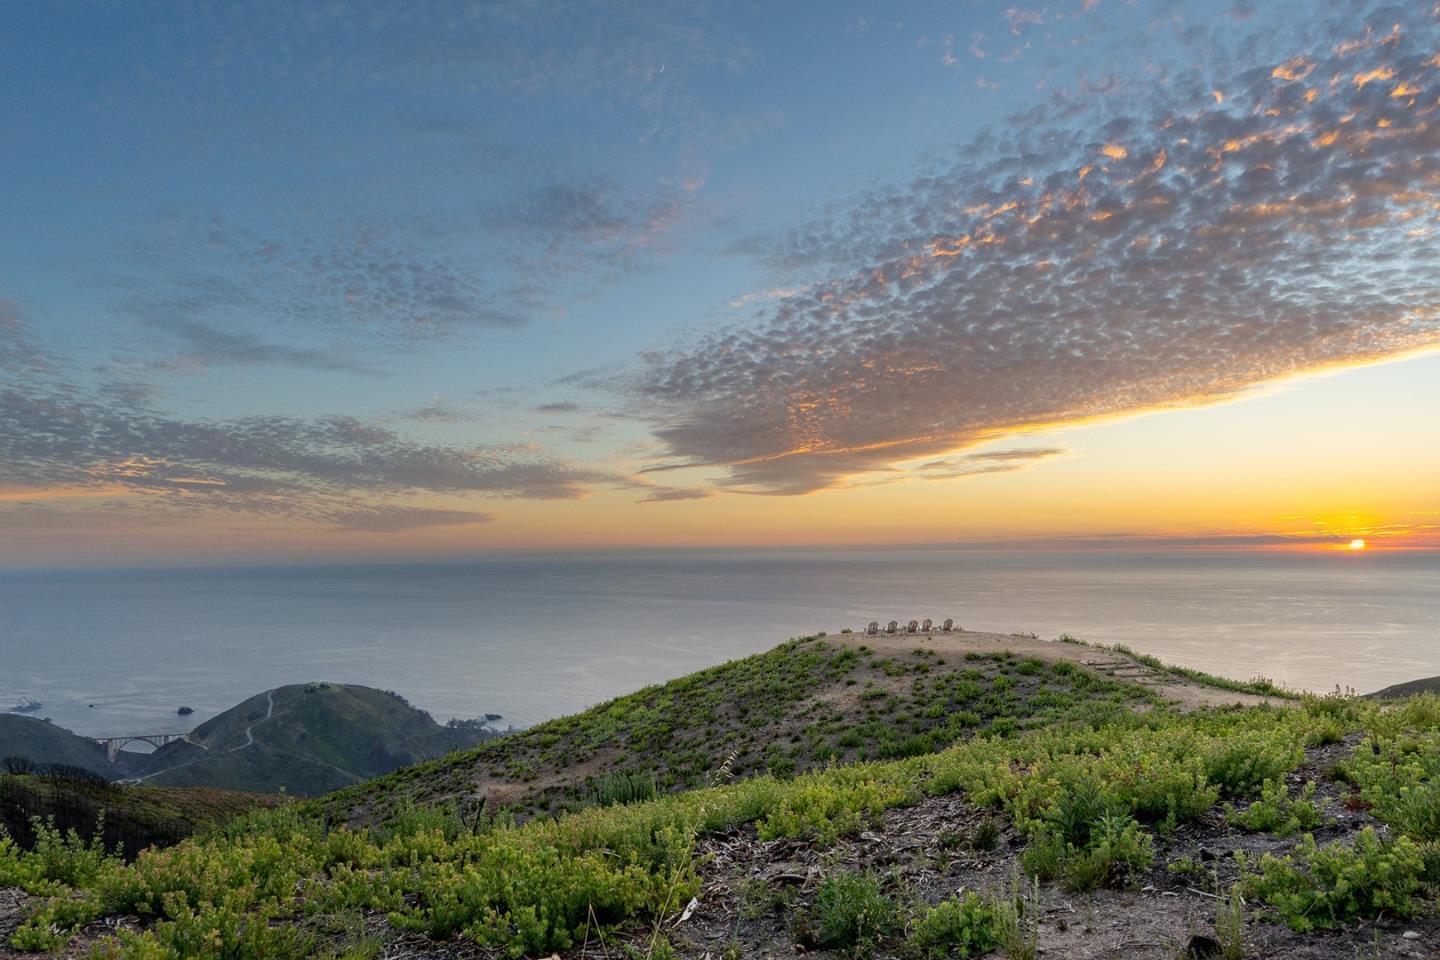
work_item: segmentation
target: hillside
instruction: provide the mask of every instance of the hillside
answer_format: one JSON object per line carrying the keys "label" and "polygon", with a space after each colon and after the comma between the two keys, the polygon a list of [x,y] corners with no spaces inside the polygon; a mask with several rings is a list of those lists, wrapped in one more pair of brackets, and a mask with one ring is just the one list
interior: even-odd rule
{"label": "hillside", "polygon": [[[520,757],[556,747],[625,742],[638,755],[665,757],[655,730],[688,736],[690,720],[752,755],[749,771],[808,742],[807,716],[821,745],[865,727],[864,703],[897,698],[884,722],[909,737],[918,718],[949,735],[946,711],[973,710],[962,740],[935,751],[741,779],[732,762],[715,785],[515,824],[466,807],[450,778],[501,742],[346,793],[375,823],[354,830],[324,814],[324,803],[290,805],[125,865],[82,845],[54,845],[30,855],[0,847],[0,957],[45,950],[130,960],[203,955],[249,960],[376,957],[742,958],[803,956],[921,960],[996,954],[1012,958],[1431,957],[1440,943],[1440,698],[1421,695],[1394,705],[1340,696],[1265,702],[1230,691],[1112,650],[965,635],[934,654],[860,648],[858,640],[794,642],[768,654],[623,698],[542,731]],[[750,719],[802,717],[785,737],[749,740],[724,720],[743,708]],[[832,731],[822,705],[858,687],[850,724]],[[965,708],[929,689],[980,686]],[[455,803],[413,807],[429,780]],[[679,782],[690,753],[682,746],[667,769]],[[861,732],[857,751],[896,741]],[[938,717],[916,718],[920,704],[941,705]]]}
{"label": "hillside", "polygon": [[489,733],[477,729],[443,726],[396,694],[362,686],[320,682],[284,686],[257,695],[201,724],[186,738],[156,750],[134,775],[144,785],[179,787],[199,786],[298,795],[317,795],[467,746]]}
{"label": "hillside", "polygon": [[121,776],[121,769],[108,760],[105,749],[94,741],[55,725],[47,720],[0,712],[0,770],[8,758],[20,758],[41,764],[57,764],[83,769],[106,779],[113,779]]}
{"label": "hillside", "polygon": [[1100,705],[1116,709],[1172,703],[1188,705],[1262,702],[1233,683],[1224,689],[1143,661],[1129,652],[985,633],[866,637],[845,634],[792,641],[773,650],[662,684],[328,797],[324,804],[327,815],[370,821],[406,803],[432,804],[460,798],[529,815],[661,793],[765,773],[784,777],[837,763],[905,757],[937,750],[984,731],[1007,733],[1048,724]]}
{"label": "hillside", "polygon": [[36,843],[35,821],[51,824],[62,832],[74,831],[86,839],[100,834],[106,848],[132,855],[148,847],[171,845],[208,828],[222,824],[246,812],[275,805],[277,798],[255,794],[211,789],[173,789],[133,787],[73,777],[0,774],[0,832],[27,849]]}
{"label": "hillside", "polygon": [[1440,693],[1440,677],[1431,677],[1393,685],[1366,695],[1370,699],[1395,699],[1427,693]]}

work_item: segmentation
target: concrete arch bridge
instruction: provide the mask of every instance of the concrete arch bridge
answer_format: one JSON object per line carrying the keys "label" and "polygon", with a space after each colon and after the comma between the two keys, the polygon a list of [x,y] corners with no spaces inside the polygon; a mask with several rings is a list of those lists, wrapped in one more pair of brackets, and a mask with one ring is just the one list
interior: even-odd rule
{"label": "concrete arch bridge", "polygon": [[185,739],[188,735],[184,733],[155,733],[151,734],[135,734],[110,737],[97,737],[92,739],[105,748],[108,760],[113,763],[124,746],[134,743],[148,743],[157,749],[177,740]]}

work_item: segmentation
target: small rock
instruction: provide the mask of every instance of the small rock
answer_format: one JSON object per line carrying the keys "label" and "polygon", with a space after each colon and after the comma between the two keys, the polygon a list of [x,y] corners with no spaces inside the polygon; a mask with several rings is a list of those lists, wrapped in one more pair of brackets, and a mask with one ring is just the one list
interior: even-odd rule
{"label": "small rock", "polygon": [[1409,930],[1402,933],[1402,938],[1406,940],[1418,940],[1422,937],[1417,931]]}
{"label": "small rock", "polygon": [[1193,935],[1187,945],[1184,956],[1190,960],[1208,960],[1222,955],[1222,948],[1218,941],[1203,935]]}

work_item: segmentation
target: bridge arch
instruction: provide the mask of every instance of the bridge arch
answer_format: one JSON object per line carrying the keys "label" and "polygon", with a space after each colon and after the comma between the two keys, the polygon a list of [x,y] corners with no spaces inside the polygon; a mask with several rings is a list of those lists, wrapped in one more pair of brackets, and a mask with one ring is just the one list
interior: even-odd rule
{"label": "bridge arch", "polygon": [[187,734],[175,733],[158,733],[154,734],[139,734],[111,737],[95,738],[95,741],[105,748],[107,757],[110,762],[115,762],[121,749],[126,745],[141,742],[150,744],[157,749],[177,740],[183,739]]}

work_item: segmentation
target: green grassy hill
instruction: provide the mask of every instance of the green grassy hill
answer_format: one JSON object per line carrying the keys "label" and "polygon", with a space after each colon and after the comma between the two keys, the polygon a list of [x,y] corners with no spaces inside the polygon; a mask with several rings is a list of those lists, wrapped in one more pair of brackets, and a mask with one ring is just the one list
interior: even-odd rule
{"label": "green grassy hill", "polygon": [[121,775],[120,768],[108,761],[105,749],[94,741],[73,733],[46,720],[13,714],[0,714],[0,769],[8,758],[24,758],[38,764],[60,764],[87,770],[106,779],[112,779]]}
{"label": "green grassy hill", "polygon": [[[1432,955],[1440,939],[1440,696],[1423,695],[1392,703],[1337,696],[1231,702],[1206,681],[1088,647],[965,636],[944,652],[864,648],[858,639],[795,642],[763,655],[634,694],[562,721],[316,801],[283,805],[126,864],[87,844],[44,837],[33,854],[0,840],[1,926],[13,950],[133,960],[197,955],[254,960],[411,956],[703,958],[808,956],[924,960],[994,954],[1022,960],[1046,957],[1415,957]],[[465,789],[500,763],[558,764],[568,757],[592,773],[645,771],[678,789],[662,796],[593,796],[585,809],[518,822],[467,806]],[[349,826],[334,815],[364,810],[366,826]]]}
{"label": "green grassy hill", "polygon": [[[1046,724],[1098,705],[1119,709],[1163,702],[1163,684],[1175,682],[1127,656],[1085,647],[984,634],[865,638],[851,634],[793,641],[770,651],[696,673],[326,797],[326,811],[335,816],[370,821],[406,803],[432,804],[458,798],[484,798],[491,809],[502,805],[524,816],[710,784],[765,773],[785,777],[832,764],[922,755],[983,731],[1008,733]],[[1106,664],[1112,676],[1084,665],[1090,659]]]}
{"label": "green grassy hill", "polygon": [[473,744],[477,732],[443,726],[393,693],[362,686],[319,682],[284,686],[250,698],[198,726],[185,741],[176,741],[154,752],[136,775],[149,786],[201,786],[263,792],[285,791],[293,795],[317,795]]}

